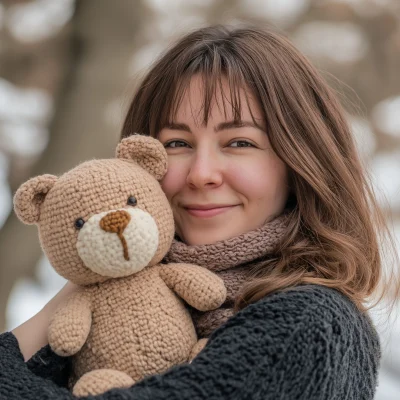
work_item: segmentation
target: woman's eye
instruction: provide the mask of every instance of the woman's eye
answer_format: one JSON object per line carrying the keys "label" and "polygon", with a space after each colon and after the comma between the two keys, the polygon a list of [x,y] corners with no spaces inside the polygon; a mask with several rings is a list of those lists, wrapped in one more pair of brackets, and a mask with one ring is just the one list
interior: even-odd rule
{"label": "woman's eye", "polygon": [[178,140],[175,140],[168,142],[164,145],[166,149],[167,148],[178,148],[188,146],[188,144],[186,142]]}
{"label": "woman's eye", "polygon": [[247,141],[243,140],[236,140],[238,141],[231,142],[229,145],[229,147],[256,147],[253,144]]}

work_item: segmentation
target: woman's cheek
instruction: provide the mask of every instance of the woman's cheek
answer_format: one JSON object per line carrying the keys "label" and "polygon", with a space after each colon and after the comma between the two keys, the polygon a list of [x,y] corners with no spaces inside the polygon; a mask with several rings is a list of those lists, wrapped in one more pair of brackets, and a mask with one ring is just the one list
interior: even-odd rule
{"label": "woman's cheek", "polygon": [[229,178],[230,186],[236,191],[243,194],[247,197],[252,197],[258,192],[262,192],[265,185],[265,171],[263,171],[261,166],[257,164],[247,163],[248,164],[243,163],[242,165],[232,165],[229,173]]}
{"label": "woman's cheek", "polygon": [[168,166],[167,172],[163,178],[161,182],[161,186],[169,201],[171,202],[172,197],[173,197],[180,192],[185,184],[186,180],[185,168],[181,163],[180,167],[178,163],[169,161]]}
{"label": "woman's cheek", "polygon": [[287,187],[287,178],[286,167],[281,161],[277,162],[274,160],[257,160],[249,161],[238,165],[230,167],[230,186],[237,192],[244,196],[249,202],[253,202],[261,203],[266,200],[274,200],[278,201],[286,197]]}

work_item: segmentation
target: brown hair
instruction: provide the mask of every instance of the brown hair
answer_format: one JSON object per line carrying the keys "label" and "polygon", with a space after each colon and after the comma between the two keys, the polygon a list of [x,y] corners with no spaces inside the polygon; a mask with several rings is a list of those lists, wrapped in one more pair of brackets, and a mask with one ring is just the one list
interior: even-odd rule
{"label": "brown hair", "polygon": [[[273,31],[254,28],[231,28],[224,26],[214,26],[197,30],[185,36],[156,62],[139,87],[132,101],[122,129],[122,138],[136,132],[156,137],[160,131],[176,113],[192,75],[199,74],[204,80],[204,122],[207,123],[216,90],[221,90],[221,78],[227,79],[230,89],[230,102],[235,119],[240,120],[241,108],[238,91],[244,87],[254,95],[262,110],[270,142],[275,152],[288,166],[292,190],[291,203],[293,207],[287,233],[275,254],[253,272],[253,276],[237,301],[236,308],[240,309],[270,293],[303,284],[318,284],[335,288],[351,298],[360,309],[365,309],[365,301],[378,289],[382,276],[382,251],[380,239],[387,239],[394,258],[398,262],[393,239],[377,203],[369,178],[361,164],[344,112],[332,90],[306,58],[283,36]],[[382,293],[388,290],[388,284],[381,284]]]}

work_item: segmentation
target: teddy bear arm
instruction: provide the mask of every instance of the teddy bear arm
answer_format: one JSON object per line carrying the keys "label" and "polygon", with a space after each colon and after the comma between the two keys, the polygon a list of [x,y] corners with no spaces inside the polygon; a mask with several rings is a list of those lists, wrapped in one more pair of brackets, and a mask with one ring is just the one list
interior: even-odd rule
{"label": "teddy bear arm", "polygon": [[160,275],[163,280],[167,286],[190,305],[200,311],[206,311],[216,309],[222,305],[226,298],[226,289],[223,280],[210,271],[197,265],[180,263],[172,263],[161,266]]}
{"label": "teddy bear arm", "polygon": [[70,356],[76,354],[82,347],[86,341],[91,328],[92,318],[92,309],[89,297],[83,292],[77,292],[70,296],[55,312],[50,321],[48,333],[49,344],[55,353],[61,356]]}

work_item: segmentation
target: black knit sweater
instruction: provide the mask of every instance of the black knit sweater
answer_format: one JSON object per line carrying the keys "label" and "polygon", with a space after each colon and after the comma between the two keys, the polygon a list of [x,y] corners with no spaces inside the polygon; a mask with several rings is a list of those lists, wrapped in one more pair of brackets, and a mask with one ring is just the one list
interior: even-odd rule
{"label": "black knit sweater", "polygon": [[[239,312],[213,333],[206,347],[191,364],[179,365],[162,374],[149,377],[130,388],[124,389],[114,389],[101,395],[87,398],[108,400],[131,399],[139,400],[176,399],[188,400],[213,399],[300,399],[359,400],[373,399],[376,386],[380,352],[378,336],[368,316],[359,312],[352,302],[335,290],[315,285],[307,285],[292,290],[271,295]],[[39,351],[29,362],[25,364],[16,339],[11,333],[0,334],[0,399],[74,399],[72,395],[65,387],[69,369],[69,360],[56,356],[47,346]]]}

